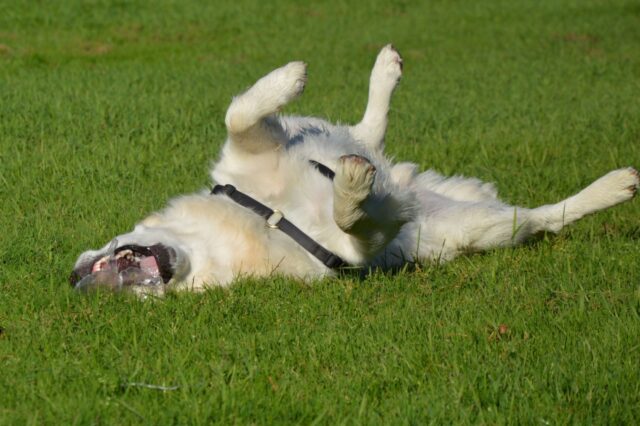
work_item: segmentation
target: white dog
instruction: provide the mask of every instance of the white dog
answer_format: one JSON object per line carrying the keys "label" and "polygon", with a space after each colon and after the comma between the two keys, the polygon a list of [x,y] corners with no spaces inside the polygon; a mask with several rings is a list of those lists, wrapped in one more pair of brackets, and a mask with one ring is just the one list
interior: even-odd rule
{"label": "white dog", "polygon": [[80,289],[102,287],[159,293],[166,287],[200,289],[208,285],[227,285],[238,277],[277,274],[306,279],[325,276],[346,265],[389,269],[414,261],[448,261],[459,254],[518,244],[540,231],[556,232],[582,217],[631,199],[639,186],[639,173],[631,167],[612,171],[564,201],[531,209],[511,206],[499,200],[494,186],[474,178],[454,177],[446,178],[430,170],[419,174],[413,163],[392,163],[383,153],[389,101],[402,73],[402,59],[391,45],[380,51],[371,74],[368,103],[362,122],[352,126],[334,125],[318,118],[277,116],[278,111],[301,94],[306,82],[306,64],[294,61],[268,74],[232,101],[225,117],[228,139],[210,175],[219,185],[212,191],[174,198],[163,211],[149,215],[132,232],[119,236],[100,250],[84,252],[78,259],[70,281]]}

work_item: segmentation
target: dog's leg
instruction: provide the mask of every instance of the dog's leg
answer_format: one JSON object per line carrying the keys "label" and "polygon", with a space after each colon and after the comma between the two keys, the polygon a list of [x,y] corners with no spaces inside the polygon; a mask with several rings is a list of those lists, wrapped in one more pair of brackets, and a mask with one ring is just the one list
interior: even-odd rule
{"label": "dog's leg", "polygon": [[379,53],[371,73],[368,102],[363,119],[360,123],[349,128],[353,137],[373,150],[382,150],[384,146],[384,140],[387,124],[387,117],[391,96],[402,74],[402,60],[399,54],[391,45],[387,45]]}
{"label": "dog's leg", "polygon": [[376,171],[375,167],[366,159],[357,155],[347,155],[340,158],[333,183],[334,191],[334,199],[333,212],[334,220],[341,230],[353,236],[359,244],[359,249],[366,255],[372,255],[394,238],[402,225],[414,218],[415,214],[414,202],[409,195],[404,193],[388,194],[378,194],[373,190]]}
{"label": "dog's leg", "polygon": [[531,219],[536,225],[536,231],[542,231],[559,232],[564,226],[572,223],[585,216],[616,205],[632,198],[638,190],[640,179],[638,171],[630,167],[612,171],[600,178],[578,193],[557,204],[544,206],[531,210]]}
{"label": "dog's leg", "polygon": [[225,121],[230,140],[233,145],[248,153],[258,153],[275,149],[286,140],[280,123],[273,115],[282,107],[299,96],[302,92],[306,83],[306,64],[302,62],[292,62],[273,71],[259,80],[246,92],[234,98],[227,111]]}
{"label": "dog's leg", "polygon": [[[525,241],[531,236],[540,232],[559,232],[563,227],[572,223],[585,216],[610,207],[628,200],[634,196],[639,186],[640,181],[638,172],[631,167],[613,171],[602,177],[578,193],[558,203],[530,209],[511,206],[494,202],[457,202],[439,210],[432,216],[425,218],[422,224],[423,230],[421,243],[425,251],[420,253],[420,257],[448,259],[454,257],[456,253],[466,251],[481,251],[493,248],[515,245]],[[442,252],[438,253],[437,247],[442,246]]]}

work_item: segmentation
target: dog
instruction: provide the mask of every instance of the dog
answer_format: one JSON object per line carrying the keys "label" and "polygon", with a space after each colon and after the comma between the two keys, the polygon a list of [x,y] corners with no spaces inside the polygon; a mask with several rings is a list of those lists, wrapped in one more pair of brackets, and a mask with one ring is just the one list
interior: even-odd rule
{"label": "dog", "polygon": [[632,199],[639,186],[639,173],[631,167],[611,171],[574,195],[557,203],[528,209],[502,203],[493,184],[461,176],[445,177],[431,170],[419,173],[415,163],[393,162],[383,152],[390,100],[402,74],[402,58],[390,44],[380,50],[371,73],[367,105],[362,120],[356,125],[337,125],[318,118],[277,115],[280,109],[301,95],[307,80],[306,63],[294,61],[260,78],[252,87],[232,100],[225,117],[228,137],[210,176],[218,184],[211,193],[206,191],[173,199],[164,210],[148,215],[131,232],[118,236],[101,249],[81,253],[69,280],[79,290],[102,288],[159,294],[170,288],[200,290],[210,286],[226,286],[242,276],[264,277],[276,274],[308,280],[334,274],[343,267],[394,269],[410,262],[447,262],[460,254],[516,245],[541,232],[555,233],[582,217]]}

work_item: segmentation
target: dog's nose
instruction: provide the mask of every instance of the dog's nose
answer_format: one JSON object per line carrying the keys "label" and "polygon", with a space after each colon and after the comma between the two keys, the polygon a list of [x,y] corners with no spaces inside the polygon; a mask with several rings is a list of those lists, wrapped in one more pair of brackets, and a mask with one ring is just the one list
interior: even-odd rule
{"label": "dog's nose", "polygon": [[69,283],[73,288],[87,275],[91,274],[91,268],[94,262],[88,262],[76,268],[72,271],[69,277]]}
{"label": "dog's nose", "polygon": [[70,285],[73,287],[79,282],[82,277],[80,275],[76,270],[73,270],[70,275],[68,279]]}
{"label": "dog's nose", "polygon": [[86,276],[91,274],[93,266],[96,261],[100,259],[100,255],[98,255],[88,259],[82,259],[78,265],[74,268],[69,277],[69,283],[72,287],[76,287],[79,282]]}

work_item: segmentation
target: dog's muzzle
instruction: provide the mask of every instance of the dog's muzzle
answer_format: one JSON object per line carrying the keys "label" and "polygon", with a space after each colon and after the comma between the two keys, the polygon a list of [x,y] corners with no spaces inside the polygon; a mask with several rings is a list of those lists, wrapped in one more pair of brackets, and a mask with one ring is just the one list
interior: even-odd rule
{"label": "dog's muzzle", "polygon": [[73,270],[69,278],[69,282],[75,289],[84,291],[99,288],[112,290],[116,291],[129,286],[157,286],[166,284],[173,278],[176,255],[175,250],[162,244],[156,244],[151,246],[127,245],[121,246],[86,261]]}

